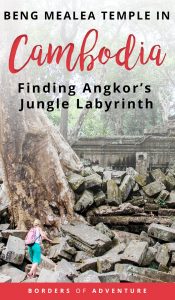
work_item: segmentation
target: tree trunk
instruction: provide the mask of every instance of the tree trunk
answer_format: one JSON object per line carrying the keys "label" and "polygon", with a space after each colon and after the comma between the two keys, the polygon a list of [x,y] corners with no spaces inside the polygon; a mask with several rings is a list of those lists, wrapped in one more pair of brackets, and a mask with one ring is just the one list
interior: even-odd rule
{"label": "tree trunk", "polygon": [[[4,181],[10,200],[10,211],[12,224],[20,229],[30,226],[34,218],[39,218],[43,225],[50,226],[56,235],[60,224],[63,220],[68,219],[73,217],[74,194],[70,189],[65,174],[66,170],[80,171],[82,166],[80,160],[59,132],[49,121],[47,117],[42,110],[33,109],[29,109],[19,112],[19,96],[16,92],[17,83],[14,77],[4,75],[1,81],[1,86],[5,88],[1,90],[0,104],[1,106],[0,123],[0,136],[1,140],[0,153],[2,158],[4,173]],[[31,100],[36,101],[35,96],[28,94],[23,94],[24,101]]]}
{"label": "tree trunk", "polygon": [[[67,140],[68,130],[68,109],[66,109],[62,107],[61,110],[60,128],[60,132],[65,139]],[[69,102],[69,96],[66,95],[68,94],[63,94],[62,98],[62,102],[67,101]],[[66,86],[67,89],[69,85],[69,80],[67,80],[65,84]]]}

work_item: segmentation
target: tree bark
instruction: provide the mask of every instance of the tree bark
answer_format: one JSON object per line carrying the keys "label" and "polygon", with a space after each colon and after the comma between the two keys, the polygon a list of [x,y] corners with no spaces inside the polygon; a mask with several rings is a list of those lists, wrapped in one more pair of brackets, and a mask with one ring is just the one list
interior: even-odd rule
{"label": "tree bark", "polygon": [[[39,218],[43,225],[49,226],[53,229],[53,233],[57,234],[60,223],[73,217],[73,213],[74,195],[69,186],[65,174],[66,170],[80,171],[82,166],[80,160],[59,132],[50,122],[42,110],[32,109],[26,109],[20,112],[18,107],[19,103],[19,96],[16,92],[17,83],[13,76],[7,76],[5,72],[0,86],[4,87],[1,91],[0,103],[1,107],[0,114],[0,140],[1,138],[0,153],[2,158],[4,173],[4,181],[10,200],[10,208],[11,220],[14,226],[20,229],[30,226],[34,218]],[[27,94],[23,94],[24,100],[36,100],[34,96]]]}

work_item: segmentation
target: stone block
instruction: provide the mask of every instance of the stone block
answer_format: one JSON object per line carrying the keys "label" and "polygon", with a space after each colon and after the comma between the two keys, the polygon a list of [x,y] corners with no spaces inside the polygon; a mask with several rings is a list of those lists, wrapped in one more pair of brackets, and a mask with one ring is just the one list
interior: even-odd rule
{"label": "stone block", "polygon": [[166,185],[167,189],[171,191],[171,190],[175,189],[175,177],[169,172],[166,176]]}
{"label": "stone block", "polygon": [[95,174],[90,175],[84,178],[85,180],[85,188],[88,189],[97,190],[101,187],[102,181],[101,176],[99,176],[99,175],[95,173]]}
{"label": "stone block", "polygon": [[150,278],[154,282],[158,281],[157,280],[165,282],[175,282],[175,275],[174,275],[156,270],[151,268],[148,268],[140,267],[128,264],[121,264],[119,263],[115,265],[115,271],[119,273],[120,275],[120,280],[122,280],[124,279],[126,274],[136,274]]}
{"label": "stone block", "polygon": [[170,242],[175,241],[175,229],[162,225],[154,223],[153,223],[149,226],[148,231],[148,235],[150,236],[166,242]]}
{"label": "stone block", "polygon": [[146,194],[147,195],[151,197],[152,196],[154,196],[161,192],[162,190],[166,189],[165,185],[162,183],[158,181],[155,181],[143,187],[143,190]]}
{"label": "stone block", "polygon": [[62,273],[60,272],[55,272],[57,271],[54,272],[50,270],[45,269],[43,268],[40,273],[38,278],[37,282],[71,282],[71,280],[66,276]]}
{"label": "stone block", "polygon": [[94,258],[85,259],[87,260],[83,261],[83,263],[78,266],[77,269],[78,271],[85,272],[89,270],[92,270],[97,271],[97,257],[92,257]]}
{"label": "stone block", "polygon": [[94,195],[94,202],[96,206],[97,207],[103,205],[105,202],[106,196],[104,192],[102,191],[100,191]]}
{"label": "stone block", "polygon": [[67,242],[67,238],[61,238],[60,241],[60,243],[56,245],[50,247],[48,255],[49,258],[56,262],[61,259],[64,258],[68,260],[72,260],[73,256],[77,253],[76,252],[75,248],[69,246],[69,244]]}
{"label": "stone block", "polygon": [[7,244],[5,250],[3,250],[1,256],[4,261],[10,262],[14,264],[21,265],[23,262],[25,254],[25,244],[23,240],[17,237],[11,236],[9,236]]}
{"label": "stone block", "polygon": [[77,253],[75,257],[75,262],[80,262],[81,263],[85,261],[90,258],[93,258],[85,252],[83,251],[77,251]]}
{"label": "stone block", "polygon": [[126,201],[129,195],[135,184],[135,180],[130,175],[126,175],[123,180],[119,188],[120,193],[122,201]]}
{"label": "stone block", "polygon": [[120,185],[123,179],[126,174],[126,171],[112,171],[112,174],[111,179],[115,180],[115,182],[119,185]]}
{"label": "stone block", "polygon": [[0,273],[0,283],[7,283],[12,281],[11,277]]}
{"label": "stone block", "polygon": [[95,227],[95,229],[99,230],[100,232],[106,235],[111,239],[112,239],[116,236],[115,235],[112,230],[107,227],[104,223],[98,223]]}
{"label": "stone block", "polygon": [[166,202],[167,206],[171,208],[175,208],[175,190],[172,190],[170,193],[168,200]]}
{"label": "stone block", "polygon": [[98,274],[98,276],[100,280],[100,282],[107,282],[105,283],[110,282],[120,282],[120,277],[118,273],[114,271],[106,273]]}
{"label": "stone block", "polygon": [[96,283],[100,282],[98,275],[95,271],[91,270],[87,271],[85,273],[81,274],[76,278],[75,277],[74,282],[90,282],[94,283],[92,282],[98,282]]}
{"label": "stone block", "polygon": [[99,256],[103,254],[112,247],[112,242],[110,238],[97,230],[91,226],[81,223],[74,225],[62,225],[62,231],[70,237],[71,244],[80,250],[82,250],[90,254],[90,255],[94,255]]}
{"label": "stone block", "polygon": [[145,256],[148,249],[148,243],[143,241],[144,242],[136,240],[132,240],[126,248],[122,256],[121,257],[121,261],[126,262],[130,262],[138,265],[142,265],[141,264]]}
{"label": "stone block", "polygon": [[0,224],[0,231],[4,231],[8,229],[10,225],[11,224],[7,223],[5,224]]}
{"label": "stone block", "polygon": [[157,262],[161,265],[163,266],[167,266],[168,263],[170,259],[169,250],[167,245],[165,244],[161,245],[158,248],[158,250],[155,258],[156,262]]}
{"label": "stone block", "polygon": [[122,203],[122,202],[119,189],[115,181],[116,180],[108,180],[107,183],[107,203],[111,205],[117,205],[117,206]]}
{"label": "stone block", "polygon": [[69,262],[64,259],[62,259],[56,266],[55,271],[58,272],[56,271],[60,272],[66,276],[70,279],[72,279],[76,277],[77,275],[78,277],[78,273],[74,266]]}
{"label": "stone block", "polygon": [[6,275],[6,276],[10,277],[12,282],[16,283],[21,282],[25,279],[26,275],[26,273],[22,271],[8,263],[7,264],[0,266],[0,274]]}
{"label": "stone block", "polygon": [[15,230],[17,229],[13,230],[8,229],[1,232],[1,233],[3,237],[3,238],[7,239],[11,236],[19,238],[23,240],[25,240],[26,234],[27,236],[27,231],[25,230]]}
{"label": "stone block", "polygon": [[166,182],[166,175],[160,170],[162,169],[153,169],[155,170],[151,171],[151,175],[152,177],[155,181],[159,181],[163,183],[164,185]]}
{"label": "stone block", "polygon": [[93,193],[92,193],[89,191],[85,190],[81,197],[80,198],[77,202],[74,207],[74,210],[77,212],[81,212],[81,213],[86,211],[93,203],[94,202]]}
{"label": "stone block", "polygon": [[84,177],[78,174],[74,173],[73,173],[69,175],[67,179],[72,189],[75,191],[84,183]]}
{"label": "stone block", "polygon": [[157,251],[158,250],[153,247],[149,247],[141,264],[141,266],[149,266],[155,259]]}

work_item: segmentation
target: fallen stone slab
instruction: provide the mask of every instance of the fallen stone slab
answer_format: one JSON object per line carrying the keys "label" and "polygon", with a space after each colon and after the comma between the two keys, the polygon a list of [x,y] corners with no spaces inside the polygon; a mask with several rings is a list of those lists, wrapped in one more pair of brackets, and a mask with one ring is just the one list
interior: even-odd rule
{"label": "fallen stone slab", "polygon": [[165,245],[167,246],[168,250],[169,253],[172,254],[172,252],[175,252],[175,242],[173,243],[166,243]]}
{"label": "fallen stone slab", "polygon": [[[111,258],[99,257],[97,260],[97,272],[100,273],[104,273],[109,272],[114,270],[114,263],[109,259]],[[120,259],[119,260],[120,262]]]}
{"label": "fallen stone slab", "polygon": [[104,168],[98,165],[94,165],[93,167],[92,165],[92,170],[99,175],[102,176],[104,171]]}
{"label": "fallen stone slab", "polygon": [[128,203],[123,203],[117,207],[113,206],[110,206],[104,205],[94,209],[87,213],[89,214],[86,215],[93,215],[93,214],[97,216],[106,216],[125,215],[129,215],[140,214],[144,212],[144,209],[133,205],[127,202]]}
{"label": "fallen stone slab", "polygon": [[108,216],[100,215],[88,215],[88,217],[87,219],[90,224],[95,225],[101,222],[102,222],[107,225],[118,226],[125,226],[123,225],[129,226],[141,224],[143,224],[146,226],[151,225],[149,224],[156,223],[161,224],[169,226],[172,224],[172,220],[170,217],[160,216],[147,216],[149,215],[140,216],[130,215],[132,216],[118,215],[112,215],[114,216],[106,215]]}
{"label": "fallen stone slab", "polygon": [[75,257],[75,262],[80,262],[81,263],[85,261],[90,258],[93,258],[85,252],[83,251],[77,251],[77,253]]}
{"label": "fallen stone slab", "polygon": [[118,186],[115,181],[115,180],[112,179],[107,181],[107,203],[111,205],[117,205],[117,206],[122,203],[122,198],[121,200],[120,192]]}
{"label": "fallen stone slab", "polygon": [[129,200],[130,204],[132,204],[134,206],[143,207],[144,206],[146,201],[145,200],[143,196],[133,196],[131,200]]}
{"label": "fallen stone slab", "polygon": [[77,267],[77,271],[81,271],[83,273],[89,270],[97,271],[97,257],[92,257],[94,258],[85,259],[87,260],[83,261],[83,263],[78,266]]}
{"label": "fallen stone slab", "polygon": [[66,276],[62,273],[60,272],[54,272],[50,270],[45,269],[43,268],[40,273],[38,278],[37,282],[71,282],[71,280]]}
{"label": "fallen stone slab", "polygon": [[127,232],[119,230],[115,230],[115,228],[113,231],[115,234],[116,239],[119,241],[119,245],[124,244],[126,249],[126,245],[128,245],[129,244],[131,240],[140,240],[140,236],[138,234],[130,233],[132,232]]}
{"label": "fallen stone slab", "polygon": [[156,169],[152,171],[151,170],[151,175],[154,180],[162,182],[164,185],[166,182],[166,175],[160,170],[162,169]]}
{"label": "fallen stone slab", "polygon": [[121,273],[120,280],[122,282],[135,282],[139,283],[140,281],[140,283],[142,282],[146,283],[144,282],[162,282],[162,281],[155,279],[150,278],[139,274],[129,273],[123,273],[122,275]]}
{"label": "fallen stone slab", "polygon": [[99,258],[109,259],[112,264],[116,264],[116,263],[121,261],[121,255],[124,251],[126,247],[126,244],[124,243],[120,243],[108,251],[102,256]]}
{"label": "fallen stone slab", "polygon": [[144,209],[144,210],[146,213],[151,212],[158,212],[159,208],[159,205],[154,203],[146,203]]}
{"label": "fallen stone slab", "polygon": [[76,278],[75,277],[74,282],[100,282],[100,280],[97,273],[95,271],[91,270],[87,271],[85,273],[81,274]]}
{"label": "fallen stone slab", "polygon": [[171,216],[175,216],[175,209],[160,208],[159,207],[158,215],[161,216],[167,216],[165,217]]}
{"label": "fallen stone slab", "polygon": [[116,236],[115,235],[112,230],[109,229],[106,225],[102,223],[98,223],[95,227],[95,229],[99,230],[100,232],[106,235],[111,239],[112,239]]}
{"label": "fallen stone slab", "polygon": [[6,249],[2,251],[1,258],[5,261],[10,262],[14,264],[21,265],[23,262],[25,254],[25,244],[23,240],[17,237],[11,236],[9,236],[8,241],[6,247]]}
{"label": "fallen stone slab", "polygon": [[7,239],[11,236],[19,238],[23,240],[24,240],[27,234],[27,231],[21,230],[13,230],[7,229],[9,230],[5,230],[1,232],[1,233],[3,237],[3,238]]}
{"label": "fallen stone slab", "polygon": [[122,201],[126,201],[129,195],[135,184],[135,180],[130,175],[126,175],[123,180],[119,188],[120,193]]}
{"label": "fallen stone slab", "polygon": [[[87,259],[79,266],[78,266],[77,270],[79,270],[82,272],[84,272],[88,270],[92,270],[97,271],[97,260],[99,259],[99,266],[106,262],[107,260],[111,266],[112,270],[113,269],[115,264],[121,260],[121,255],[126,247],[125,243],[119,243],[119,244],[108,251],[103,255],[99,257],[95,257],[88,259]],[[99,268],[98,269],[101,272]]]}
{"label": "fallen stone slab", "polygon": [[15,283],[21,282],[25,279],[26,275],[26,273],[22,271],[8,263],[7,264],[0,266],[0,273],[10,277],[12,282],[17,282]]}
{"label": "fallen stone slab", "polygon": [[158,248],[158,250],[155,258],[156,262],[157,262],[161,265],[163,266],[167,266],[168,263],[170,259],[170,256],[168,246],[165,244],[161,245]]}
{"label": "fallen stone slab", "polygon": [[149,247],[142,261],[141,266],[146,267],[146,266],[150,266],[150,265],[155,259],[157,253],[157,249],[153,247]]}
{"label": "fallen stone slab", "polygon": [[147,182],[146,181],[146,176],[145,176],[141,174],[137,173],[136,175],[135,173],[134,179],[137,184],[141,187],[145,186]]}
{"label": "fallen stone slab", "polygon": [[0,283],[4,283],[11,282],[12,281],[11,277],[0,273]]}
{"label": "fallen stone slab", "polygon": [[84,177],[85,181],[85,187],[86,189],[90,189],[95,190],[101,188],[102,180],[100,175],[99,177],[99,175],[95,173],[95,174],[90,175],[86,177]]}
{"label": "fallen stone slab", "polygon": [[131,167],[127,168],[126,169],[127,174],[131,176],[140,187],[142,187],[146,185],[146,176],[139,173],[133,168]]}
{"label": "fallen stone slab", "polygon": [[171,208],[175,208],[175,190],[172,190],[170,193],[168,200],[166,202],[167,206]]}
{"label": "fallen stone slab", "polygon": [[156,238],[163,241],[170,242],[175,241],[175,229],[158,224],[153,223],[153,224],[150,225],[148,229],[148,235],[152,237]]}
{"label": "fallen stone slab", "polygon": [[152,196],[156,195],[166,188],[164,184],[158,181],[155,181],[143,187],[143,190],[146,194],[147,195],[151,197]]}
{"label": "fallen stone slab", "polygon": [[175,189],[175,177],[169,172],[166,176],[166,183],[167,189],[171,191],[171,190]]}
{"label": "fallen stone slab", "polygon": [[175,276],[168,273],[162,272],[151,268],[147,268],[135,266],[128,264],[121,264],[119,263],[115,265],[115,271],[119,273],[120,275],[120,280],[124,281],[124,278],[125,274],[137,274],[150,278],[155,282],[158,280],[165,282],[175,282]]}
{"label": "fallen stone slab", "polygon": [[56,271],[60,272],[66,276],[70,279],[71,279],[71,280],[77,276],[78,276],[78,273],[74,266],[69,262],[64,259],[63,259],[59,262],[58,263],[55,268],[55,272],[58,272]]}
{"label": "fallen stone slab", "polygon": [[103,254],[112,247],[113,244],[111,239],[91,226],[81,223],[74,225],[62,225],[62,231],[70,237],[70,244],[74,246],[80,250],[82,250],[92,255],[94,255],[99,256]]}
{"label": "fallen stone slab", "polygon": [[105,202],[106,196],[104,192],[102,191],[100,191],[94,195],[94,202],[96,207],[98,207],[104,204]]}
{"label": "fallen stone slab", "polygon": [[145,256],[148,249],[148,243],[143,241],[133,240],[132,240],[126,248],[124,252],[121,257],[121,261],[126,262],[130,262],[138,265],[142,265],[141,264]]}
{"label": "fallen stone slab", "polygon": [[100,279],[100,282],[120,282],[120,277],[118,273],[114,271],[110,272],[101,274],[98,274],[98,278]]}
{"label": "fallen stone slab", "polygon": [[81,174],[83,177],[84,177],[94,174],[94,172],[91,167],[86,167],[82,169]]}
{"label": "fallen stone slab", "polygon": [[113,171],[111,170],[107,170],[103,172],[103,182],[107,182],[107,181],[112,179],[112,175]]}
{"label": "fallen stone slab", "polygon": [[7,223],[5,224],[0,224],[0,231],[4,231],[8,229],[10,225],[11,224]]}
{"label": "fallen stone slab", "polygon": [[86,211],[93,203],[94,202],[93,193],[92,193],[89,191],[85,190],[81,197],[80,198],[76,203],[74,207],[74,210],[77,212],[81,212],[81,213]]}
{"label": "fallen stone slab", "polygon": [[110,177],[108,180],[113,179],[114,179],[118,186],[119,185],[121,184],[121,182],[126,174],[126,171],[112,171],[111,179]]}
{"label": "fallen stone slab", "polygon": [[143,230],[140,234],[139,240],[140,238],[141,241],[145,241],[149,243],[148,244],[151,246],[154,246],[155,242],[154,239],[149,236],[148,237],[148,233],[144,231]]}
{"label": "fallen stone slab", "polygon": [[67,238],[61,238],[60,241],[60,243],[50,247],[48,255],[48,259],[49,258],[56,262],[61,259],[64,258],[68,260],[72,260],[73,256],[75,256],[76,252],[76,249],[72,247],[71,248],[67,242]]}
{"label": "fallen stone slab", "polygon": [[84,177],[78,174],[74,173],[73,173],[69,175],[67,179],[72,189],[75,191],[79,188],[80,188],[80,187],[84,182]]}
{"label": "fallen stone slab", "polygon": [[50,259],[42,254],[41,257],[41,261],[40,268],[44,268],[48,270],[54,270],[56,266],[56,264]]}

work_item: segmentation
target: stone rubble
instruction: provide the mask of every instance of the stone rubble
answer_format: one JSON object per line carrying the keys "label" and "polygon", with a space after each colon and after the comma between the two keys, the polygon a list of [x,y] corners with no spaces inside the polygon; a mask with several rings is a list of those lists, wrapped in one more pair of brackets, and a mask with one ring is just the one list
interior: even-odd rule
{"label": "stone rubble", "polygon": [[85,167],[80,174],[71,172],[67,174],[68,181],[75,194],[75,201],[74,208],[77,219],[61,226],[61,236],[55,238],[55,244],[47,245],[42,256],[42,262],[37,269],[37,277],[33,279],[26,279],[26,272],[30,270],[31,264],[28,252],[23,242],[27,231],[12,228],[8,216],[8,199],[4,191],[0,193],[0,282],[100,282],[175,282],[175,174],[174,169],[165,171],[156,168],[146,175],[140,174],[132,168],[128,168],[124,171],[118,170],[107,170],[97,165]]}

